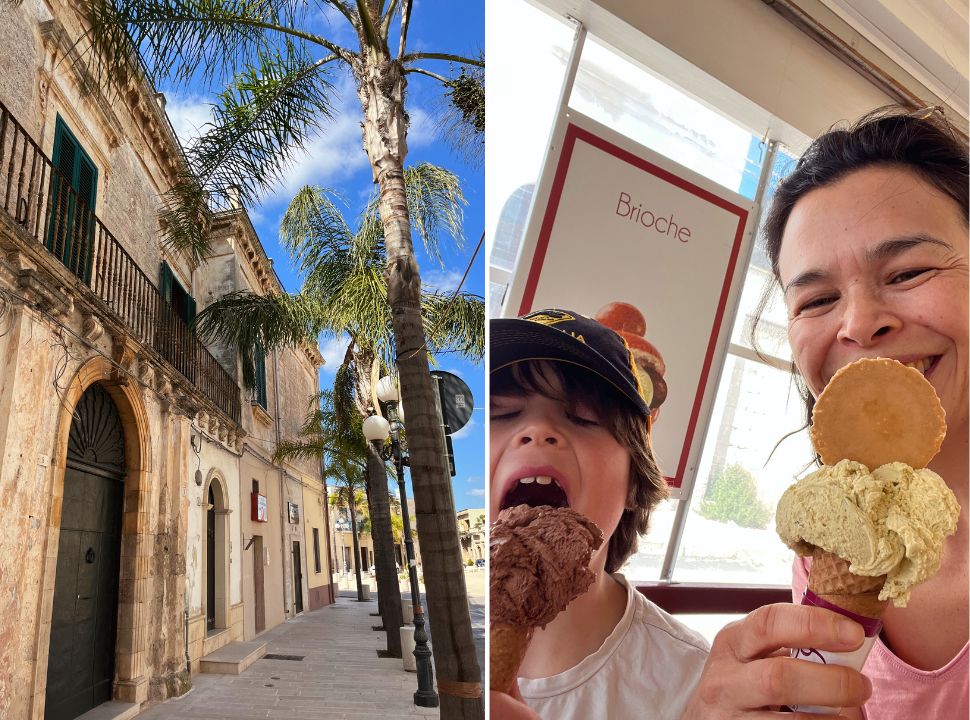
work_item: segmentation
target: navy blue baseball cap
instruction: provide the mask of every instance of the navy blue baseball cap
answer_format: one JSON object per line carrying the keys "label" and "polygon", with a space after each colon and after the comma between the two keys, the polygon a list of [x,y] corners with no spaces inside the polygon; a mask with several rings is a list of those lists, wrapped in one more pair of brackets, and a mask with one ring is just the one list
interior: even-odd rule
{"label": "navy blue baseball cap", "polygon": [[612,385],[644,414],[649,416],[650,410],[644,394],[634,357],[627,343],[619,334],[597,321],[574,311],[561,309],[544,309],[513,319],[490,319],[489,354],[490,374],[518,362],[543,360],[577,365],[601,377]]}

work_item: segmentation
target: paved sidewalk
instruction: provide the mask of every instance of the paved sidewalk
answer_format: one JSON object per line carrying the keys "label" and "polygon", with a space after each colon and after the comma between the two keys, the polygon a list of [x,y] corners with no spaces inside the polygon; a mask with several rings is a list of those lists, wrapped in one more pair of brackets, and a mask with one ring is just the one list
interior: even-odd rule
{"label": "paved sidewalk", "polygon": [[137,720],[249,720],[257,718],[324,720],[393,720],[397,718],[439,718],[438,708],[417,708],[411,699],[417,686],[416,674],[404,672],[401,659],[380,659],[375,651],[386,647],[385,632],[371,630],[381,619],[370,615],[377,607],[376,601],[362,602],[342,594],[336,604],[303,614],[266,632],[257,639],[267,643],[267,653],[305,656],[302,661],[260,659],[239,676],[197,674],[193,677],[194,687],[187,695],[155,706],[139,715]]}

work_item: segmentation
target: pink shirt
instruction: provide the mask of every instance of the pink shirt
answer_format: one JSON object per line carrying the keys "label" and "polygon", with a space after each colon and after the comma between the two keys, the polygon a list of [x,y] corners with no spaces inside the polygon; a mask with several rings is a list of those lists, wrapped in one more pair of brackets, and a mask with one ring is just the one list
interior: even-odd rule
{"label": "pink shirt", "polygon": [[[970,664],[967,645],[943,667],[932,671],[922,671],[909,665],[894,655],[878,637],[862,670],[873,684],[873,695],[863,708],[866,720],[885,720],[918,718],[961,719],[970,717]],[[811,562],[810,558],[796,558],[793,568],[793,599],[798,603],[806,585]]]}

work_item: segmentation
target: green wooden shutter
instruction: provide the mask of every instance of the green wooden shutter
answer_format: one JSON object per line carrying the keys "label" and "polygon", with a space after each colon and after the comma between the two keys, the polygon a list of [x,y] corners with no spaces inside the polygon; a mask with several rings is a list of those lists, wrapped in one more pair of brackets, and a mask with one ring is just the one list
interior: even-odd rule
{"label": "green wooden shutter", "polygon": [[254,390],[256,402],[266,411],[268,408],[268,404],[266,382],[266,376],[265,353],[261,348],[257,348],[254,354],[254,367],[255,385]]}
{"label": "green wooden shutter", "polygon": [[74,182],[78,151],[77,145],[61,119],[57,117],[52,162],[55,171],[51,178],[52,186],[50,194],[51,202],[51,215],[47,246],[63,262],[67,256],[69,248],[69,230],[73,213],[74,196],[71,191]]}
{"label": "green wooden shutter", "polygon": [[196,316],[197,310],[197,304],[195,299],[190,295],[187,299],[187,316],[186,320],[188,325],[192,327]]}
{"label": "green wooden shutter", "polygon": [[56,120],[52,164],[57,172],[52,175],[50,224],[46,246],[78,277],[89,284],[91,272],[98,171],[95,165],[60,116]]}
{"label": "green wooden shutter", "polygon": [[96,197],[97,169],[80,147],[77,166],[78,174],[77,189],[79,201],[77,224],[76,230],[73,240],[77,245],[74,249],[71,267],[86,283],[90,284],[95,226],[94,212]]}
{"label": "green wooden shutter", "polygon": [[164,301],[171,304],[172,296],[172,283],[174,279],[173,273],[168,265],[165,261],[162,261],[160,275],[160,293]]}

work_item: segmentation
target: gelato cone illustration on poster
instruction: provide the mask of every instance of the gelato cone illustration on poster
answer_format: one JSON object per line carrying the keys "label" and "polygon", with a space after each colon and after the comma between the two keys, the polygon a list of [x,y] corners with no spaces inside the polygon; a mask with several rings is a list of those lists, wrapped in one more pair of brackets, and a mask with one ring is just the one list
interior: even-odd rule
{"label": "gelato cone illustration on poster", "polygon": [[666,367],[659,349],[646,339],[647,329],[646,318],[638,308],[629,303],[617,301],[603,306],[596,312],[594,319],[619,333],[623,338],[633,353],[644,396],[651,409],[651,420],[656,423],[659,415],[659,408],[667,398],[668,388],[664,378]]}

